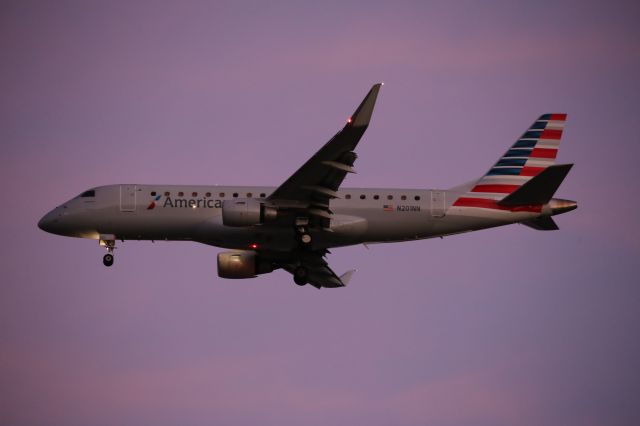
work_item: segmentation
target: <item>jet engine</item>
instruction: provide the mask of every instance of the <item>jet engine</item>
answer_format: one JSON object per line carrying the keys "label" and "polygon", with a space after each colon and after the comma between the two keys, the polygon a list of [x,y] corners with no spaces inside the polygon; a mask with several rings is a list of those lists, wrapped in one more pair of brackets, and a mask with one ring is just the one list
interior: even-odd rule
{"label": "jet engine", "polygon": [[217,254],[217,259],[218,275],[222,278],[239,279],[256,277],[257,275],[272,272],[274,268],[271,263],[260,259],[256,252],[250,251],[228,251]]}
{"label": "jet engine", "polygon": [[264,223],[273,220],[277,217],[277,211],[274,207],[268,206],[256,199],[248,198],[243,199],[235,199],[222,201],[222,221],[225,226],[238,227],[250,226]]}

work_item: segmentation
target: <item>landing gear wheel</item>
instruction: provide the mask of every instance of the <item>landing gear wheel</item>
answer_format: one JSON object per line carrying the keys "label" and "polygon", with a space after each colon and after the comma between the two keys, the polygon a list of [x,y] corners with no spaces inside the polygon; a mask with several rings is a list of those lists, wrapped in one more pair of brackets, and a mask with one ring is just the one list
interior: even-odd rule
{"label": "landing gear wheel", "polygon": [[103,260],[103,264],[108,267],[112,266],[114,261],[114,256],[110,253],[108,253],[104,255]]}
{"label": "landing gear wheel", "polygon": [[296,268],[293,275],[294,281],[297,285],[302,286],[306,285],[308,281],[307,282],[308,276],[308,270],[304,267],[301,266]]}
{"label": "landing gear wheel", "polygon": [[302,233],[304,234],[300,235],[300,242],[304,245],[308,245],[311,243],[312,239],[311,235],[310,235],[306,233]]}

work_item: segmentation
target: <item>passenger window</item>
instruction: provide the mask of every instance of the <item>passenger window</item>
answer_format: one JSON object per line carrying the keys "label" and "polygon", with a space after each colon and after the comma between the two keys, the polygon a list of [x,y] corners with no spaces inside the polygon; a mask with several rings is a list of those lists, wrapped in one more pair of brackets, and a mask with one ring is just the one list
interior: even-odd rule
{"label": "passenger window", "polygon": [[198,195],[198,193],[196,192],[192,192],[192,197],[197,197]]}
{"label": "passenger window", "polygon": [[416,196],[413,198],[417,201],[421,200],[420,199],[420,196]]}
{"label": "passenger window", "polygon": [[407,196],[406,195],[402,195],[401,198],[401,200],[406,200],[407,198]]}
{"label": "passenger window", "polygon": [[350,194],[346,194],[345,197],[345,199],[351,199],[351,195]]}
{"label": "passenger window", "polygon": [[247,199],[248,198],[251,198],[252,196],[252,192],[251,194],[250,192],[246,194]]}
{"label": "passenger window", "polygon": [[220,192],[219,195],[220,198],[224,198],[225,197],[225,193],[224,192]]}
{"label": "passenger window", "polygon": [[366,197],[363,193],[361,196],[360,194],[360,199],[366,199]]}
{"label": "passenger window", "polygon": [[208,192],[204,195],[207,197],[211,197],[212,193],[211,195],[211,192]]}
{"label": "passenger window", "polygon": [[181,190],[179,193],[178,191],[178,196],[182,197],[183,195],[184,197],[184,194]]}
{"label": "passenger window", "polygon": [[376,200],[380,199],[379,198],[379,195],[375,195],[372,197]]}
{"label": "passenger window", "polygon": [[387,198],[389,200],[393,200],[393,195],[388,195]]}
{"label": "passenger window", "polygon": [[260,196],[261,198],[265,198],[266,196],[266,194],[265,193],[261,193]]}
{"label": "passenger window", "polygon": [[166,191],[168,192],[166,192],[163,194],[167,197],[170,196],[170,192]]}
{"label": "passenger window", "polygon": [[151,194],[151,196],[156,196],[156,192],[154,191],[152,191]]}
{"label": "passenger window", "polygon": [[95,197],[95,190],[89,190],[84,192],[79,196],[82,197]]}
{"label": "passenger window", "polygon": [[235,198],[239,197],[238,196],[238,193],[234,193],[231,195]]}

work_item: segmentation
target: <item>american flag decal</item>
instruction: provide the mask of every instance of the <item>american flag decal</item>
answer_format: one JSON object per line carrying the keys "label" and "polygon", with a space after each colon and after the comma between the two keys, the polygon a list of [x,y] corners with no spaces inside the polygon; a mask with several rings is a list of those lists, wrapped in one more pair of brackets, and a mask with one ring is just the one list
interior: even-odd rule
{"label": "american flag decal", "polygon": [[383,210],[386,211],[392,211],[394,210],[394,206],[391,204],[387,204],[383,205]]}

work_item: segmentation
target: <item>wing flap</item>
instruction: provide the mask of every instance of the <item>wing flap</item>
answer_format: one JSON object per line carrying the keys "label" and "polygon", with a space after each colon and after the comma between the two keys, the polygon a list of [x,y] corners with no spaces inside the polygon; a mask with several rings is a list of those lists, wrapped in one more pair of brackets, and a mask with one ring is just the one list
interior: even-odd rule
{"label": "wing flap", "polygon": [[325,288],[337,288],[346,286],[340,278],[331,269],[327,264],[322,267],[318,267],[309,270],[308,283],[319,289],[324,287]]}
{"label": "wing flap", "polygon": [[339,277],[344,286],[348,285],[348,284],[356,270],[349,270]]}
{"label": "wing flap", "polygon": [[290,259],[290,261],[280,266],[293,275],[297,268],[301,263],[308,271],[307,282],[318,289],[323,288],[334,288],[345,287],[351,279],[356,270],[351,270],[339,276],[330,268],[324,256],[328,251],[316,251],[301,253],[297,259]]}

